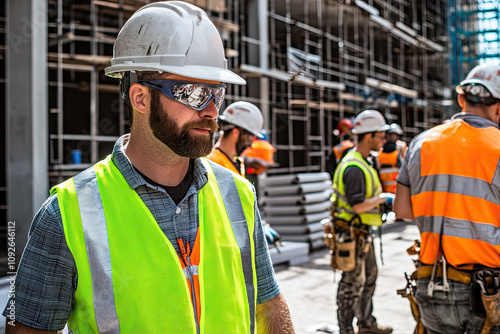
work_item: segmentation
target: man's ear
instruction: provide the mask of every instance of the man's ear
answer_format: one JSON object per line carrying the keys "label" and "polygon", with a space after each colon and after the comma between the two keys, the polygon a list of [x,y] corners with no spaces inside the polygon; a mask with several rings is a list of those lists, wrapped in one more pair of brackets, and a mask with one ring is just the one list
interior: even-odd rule
{"label": "man's ear", "polygon": [[465,108],[466,103],[465,98],[466,97],[462,94],[459,94],[458,97],[458,103],[459,105],[462,109]]}
{"label": "man's ear", "polygon": [[232,135],[237,138],[239,137],[240,133],[240,129],[236,127],[231,130],[232,131]]}
{"label": "man's ear", "polygon": [[135,111],[142,113],[148,113],[150,110],[151,95],[148,87],[136,83],[129,86],[129,97],[131,105]]}

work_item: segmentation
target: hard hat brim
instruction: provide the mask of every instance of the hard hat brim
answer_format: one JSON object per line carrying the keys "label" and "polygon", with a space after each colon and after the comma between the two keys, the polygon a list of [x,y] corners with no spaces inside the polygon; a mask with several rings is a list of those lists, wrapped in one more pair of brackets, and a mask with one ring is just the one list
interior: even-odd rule
{"label": "hard hat brim", "polygon": [[379,132],[386,131],[390,129],[390,125],[389,124],[385,124],[385,125],[378,129],[371,131],[357,131],[354,127],[351,131],[353,134],[357,135],[362,134],[375,132]]}
{"label": "hard hat brim", "polygon": [[[248,128],[244,128],[245,131],[247,131],[255,136],[260,139],[264,139],[264,135],[263,135],[259,132],[254,131]],[[228,123],[233,124],[230,120],[229,122],[224,115],[220,115],[218,118],[218,119]],[[240,127],[242,127],[239,125],[234,125]]]}
{"label": "hard hat brim", "polygon": [[105,74],[110,77],[121,78],[123,72],[134,71],[157,71],[175,74],[195,79],[219,81],[218,82],[241,85],[245,85],[246,81],[241,77],[235,73],[227,69],[215,68],[217,67],[186,65],[188,66],[171,66],[167,65],[163,66],[162,65],[156,66],[152,64],[142,64],[133,63],[129,64],[117,64],[105,68]]}

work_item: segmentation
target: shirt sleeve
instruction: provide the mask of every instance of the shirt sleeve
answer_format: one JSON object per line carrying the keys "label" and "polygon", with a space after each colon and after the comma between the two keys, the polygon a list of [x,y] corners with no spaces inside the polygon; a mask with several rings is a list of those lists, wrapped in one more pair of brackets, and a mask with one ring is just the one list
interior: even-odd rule
{"label": "shirt sleeve", "polygon": [[13,302],[15,306],[15,320],[24,325],[41,330],[54,331],[63,329],[67,322],[74,300],[74,294],[77,284],[77,274],[75,261],[67,245],[62,224],[61,216],[56,195],[51,195],[43,205],[34,218],[30,229],[27,243],[20,262],[15,281],[15,293],[9,300],[3,314],[6,318],[9,313],[7,307]]}
{"label": "shirt sleeve", "polygon": [[281,292],[277,282],[273,266],[272,265],[267,243],[265,237],[261,219],[257,204],[257,201],[254,188],[254,196],[255,200],[254,207],[254,234],[255,256],[256,265],[257,287],[257,304],[261,304],[274,298]]}
{"label": "shirt sleeve", "polygon": [[400,168],[399,173],[396,179],[397,182],[407,187],[410,187],[409,175],[408,174],[408,161],[410,156],[409,147],[406,153],[402,164]]}
{"label": "shirt sleeve", "polygon": [[351,207],[364,201],[366,197],[365,182],[365,176],[362,170],[357,166],[351,165],[346,168],[343,175],[343,179],[347,201]]}

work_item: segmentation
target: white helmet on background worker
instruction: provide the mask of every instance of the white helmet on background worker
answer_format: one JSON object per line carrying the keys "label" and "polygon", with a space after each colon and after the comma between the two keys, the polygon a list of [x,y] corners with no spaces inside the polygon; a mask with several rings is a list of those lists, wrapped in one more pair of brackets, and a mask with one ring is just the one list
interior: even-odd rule
{"label": "white helmet on background worker", "polygon": [[[493,65],[483,64],[475,67],[469,72],[467,76],[456,88],[456,92],[460,94],[466,94],[477,95],[479,102],[481,98],[488,98],[488,95],[495,99],[500,99],[500,65]],[[488,92],[481,92],[481,89],[477,85],[484,86]],[[475,85],[478,88],[474,88]]]}
{"label": "white helmet on background worker", "polygon": [[405,133],[404,132],[399,124],[395,123],[391,123],[393,124],[390,124],[390,129],[386,132],[391,133],[393,133],[401,136]]}
{"label": "white helmet on background worker", "polygon": [[350,131],[355,135],[368,133],[386,131],[390,129],[390,125],[387,124],[383,116],[379,111],[375,110],[365,110],[356,116],[353,129]]}
{"label": "white helmet on background worker", "polygon": [[110,67],[105,68],[105,74],[112,77],[122,78],[124,72],[147,71],[154,71],[170,73],[198,79],[219,81],[223,83],[245,84],[245,80],[228,69],[221,38],[216,28],[202,9],[183,1],[165,1],[147,4],[135,12],[122,27],[115,42]]}
{"label": "white helmet on background worker", "polygon": [[261,111],[258,107],[251,103],[242,101],[238,101],[228,106],[223,112],[221,116],[219,116],[219,120],[226,122],[241,128],[260,138],[264,137],[260,132],[262,129],[264,121]]}

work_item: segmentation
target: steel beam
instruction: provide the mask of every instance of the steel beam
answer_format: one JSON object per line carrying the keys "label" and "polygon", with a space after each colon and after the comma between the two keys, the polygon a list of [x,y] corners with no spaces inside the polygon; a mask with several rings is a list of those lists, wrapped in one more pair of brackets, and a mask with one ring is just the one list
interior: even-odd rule
{"label": "steel beam", "polygon": [[6,98],[7,180],[7,197],[8,209],[7,213],[8,221],[16,221],[16,251],[19,258],[26,242],[28,232],[33,216],[47,197],[48,191],[48,126],[47,59],[47,0],[27,0],[23,1],[7,0],[6,14],[7,19],[6,86]]}

